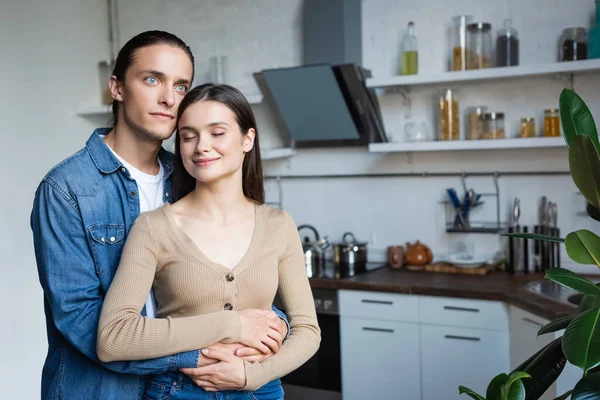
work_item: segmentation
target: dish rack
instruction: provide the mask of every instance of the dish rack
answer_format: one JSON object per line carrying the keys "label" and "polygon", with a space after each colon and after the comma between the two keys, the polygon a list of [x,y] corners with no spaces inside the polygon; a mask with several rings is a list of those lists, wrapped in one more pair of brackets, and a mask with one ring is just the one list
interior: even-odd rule
{"label": "dish rack", "polygon": [[[473,208],[484,205],[479,203],[479,198],[490,198],[495,199],[496,217],[496,221],[474,221],[470,220],[469,215],[464,213],[465,209],[464,198],[458,197],[460,204],[460,215],[454,204],[447,194],[447,199],[440,203],[443,204],[445,212],[445,222],[446,232],[451,233],[479,233],[496,234],[506,230],[507,225],[502,223],[500,219],[500,194],[498,182],[499,174],[495,173],[492,177],[493,178],[495,191],[491,193],[477,193],[477,199]],[[461,174],[461,182],[465,194],[469,191],[467,184],[467,173]],[[465,220],[465,225],[461,222]],[[461,220],[460,216],[464,217]]]}

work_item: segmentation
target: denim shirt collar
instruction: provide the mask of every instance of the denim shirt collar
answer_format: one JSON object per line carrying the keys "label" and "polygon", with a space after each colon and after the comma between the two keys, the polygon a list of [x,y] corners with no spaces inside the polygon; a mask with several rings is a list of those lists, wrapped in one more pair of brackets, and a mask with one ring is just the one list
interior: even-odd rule
{"label": "denim shirt collar", "polygon": [[[104,142],[100,136],[103,135],[107,135],[111,130],[111,128],[96,128],[86,143],[86,147],[95,165],[99,171],[105,174],[113,173],[123,166],[121,162],[117,159],[109,148]],[[165,178],[169,177],[173,171],[174,155],[161,147],[158,156],[163,165],[165,176]]]}

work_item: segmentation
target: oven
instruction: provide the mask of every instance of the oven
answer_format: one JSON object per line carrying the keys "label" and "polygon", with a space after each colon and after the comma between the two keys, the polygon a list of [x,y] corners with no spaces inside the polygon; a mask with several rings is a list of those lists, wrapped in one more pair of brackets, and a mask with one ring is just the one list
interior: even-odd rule
{"label": "oven", "polygon": [[[321,330],[321,341],[319,349],[313,357],[296,370],[281,378],[286,400],[341,400],[341,367],[340,344],[340,321],[338,307],[337,291],[329,289],[320,289],[312,288],[319,326]],[[285,312],[278,297],[274,301],[275,306]]]}

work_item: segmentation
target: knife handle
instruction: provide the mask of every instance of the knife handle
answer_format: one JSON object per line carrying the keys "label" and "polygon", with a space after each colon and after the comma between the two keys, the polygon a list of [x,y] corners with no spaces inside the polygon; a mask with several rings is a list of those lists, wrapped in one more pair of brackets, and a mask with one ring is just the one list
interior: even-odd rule
{"label": "knife handle", "polygon": [[[529,242],[526,238],[522,240],[523,246],[523,272],[525,273],[529,273],[529,259],[528,254],[529,246]],[[523,229],[523,233],[528,233],[528,227],[524,225]]]}
{"label": "knife handle", "polygon": [[[559,243],[556,243],[555,249],[556,247],[555,259],[555,263],[557,268],[561,268],[560,259],[561,247]],[[555,232],[557,237],[560,237],[560,230],[559,228],[555,228]]]}
{"label": "knife handle", "polygon": [[[534,239],[534,251],[533,249],[534,257],[534,271],[537,272],[541,272],[542,270],[540,263],[540,241],[536,239],[535,241]],[[535,224],[534,229],[534,233],[536,234],[540,234],[540,226]]]}
{"label": "knife handle", "polygon": [[[508,238],[509,254],[508,259],[505,270],[507,273],[514,274],[514,238],[510,236]],[[508,229],[508,233],[513,233],[514,231],[513,227],[509,227]]]}

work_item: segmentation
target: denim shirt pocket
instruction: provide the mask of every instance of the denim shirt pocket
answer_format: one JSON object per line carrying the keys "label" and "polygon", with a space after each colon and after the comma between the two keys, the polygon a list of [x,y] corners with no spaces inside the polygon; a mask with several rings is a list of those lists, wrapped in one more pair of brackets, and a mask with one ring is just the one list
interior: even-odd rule
{"label": "denim shirt pocket", "polygon": [[118,265],[125,241],[125,225],[121,224],[100,223],[89,226],[87,229],[90,235],[92,253],[97,273],[105,290],[107,290],[114,276]]}

